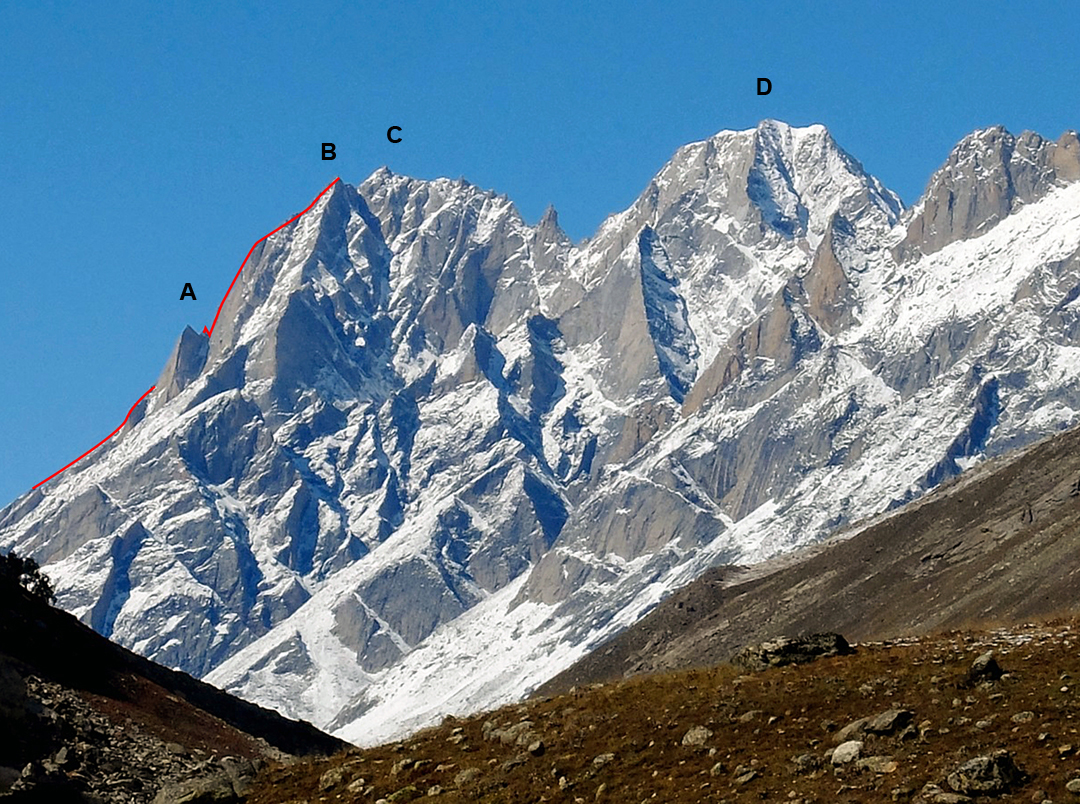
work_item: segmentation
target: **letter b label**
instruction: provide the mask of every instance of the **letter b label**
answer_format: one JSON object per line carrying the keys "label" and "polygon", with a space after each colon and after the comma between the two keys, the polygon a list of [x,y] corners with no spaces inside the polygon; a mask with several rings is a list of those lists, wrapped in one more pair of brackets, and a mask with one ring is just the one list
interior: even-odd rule
{"label": "letter b label", "polygon": [[333,160],[336,158],[335,147],[335,143],[322,143],[322,160]]}

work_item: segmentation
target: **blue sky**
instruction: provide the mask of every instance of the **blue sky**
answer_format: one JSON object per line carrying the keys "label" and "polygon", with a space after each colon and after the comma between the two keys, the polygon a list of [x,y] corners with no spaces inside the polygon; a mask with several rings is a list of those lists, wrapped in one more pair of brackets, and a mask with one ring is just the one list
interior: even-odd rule
{"label": "blue sky", "polygon": [[[1077,13],[1062,3],[560,3],[416,3],[7,3],[0,6],[0,325],[0,506],[105,437],[156,378],[183,325],[207,325],[250,244],[301,208],[336,175],[356,184],[382,164],[408,175],[461,177],[510,195],[530,223],[551,203],[572,238],[588,237],[607,214],[626,208],[678,146],[725,128],[749,128],[765,117],[828,125],[838,142],[910,204],[960,136],[993,122],[1054,137],[1080,125]],[[321,161],[321,142],[337,143],[338,160]],[[403,143],[390,144],[384,135],[390,124],[402,127]],[[772,79],[772,95],[756,96],[756,77]],[[184,282],[192,282],[198,301],[178,301]]]}

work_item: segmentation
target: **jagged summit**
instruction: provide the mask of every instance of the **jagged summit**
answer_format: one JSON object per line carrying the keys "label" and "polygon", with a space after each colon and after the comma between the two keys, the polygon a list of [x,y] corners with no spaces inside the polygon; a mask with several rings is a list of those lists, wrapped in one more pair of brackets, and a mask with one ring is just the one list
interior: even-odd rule
{"label": "jagged summit", "polygon": [[602,248],[628,224],[638,228],[647,224],[662,233],[664,225],[684,226],[691,210],[714,220],[718,230],[747,246],[784,239],[805,250],[816,248],[831,217],[838,212],[854,219],[864,217],[892,226],[902,209],[899,198],[863,170],[862,166],[838,147],[824,126],[795,127],[768,119],[752,130],[721,132],[705,140],[681,147],[628,211],[610,218],[591,242],[594,248]]}
{"label": "jagged summit", "polygon": [[209,339],[205,334],[197,332],[188,325],[181,334],[155,386],[159,391],[154,401],[162,398],[166,400],[174,397],[188,385],[203,370],[209,350]]}
{"label": "jagged summit", "polygon": [[[64,607],[141,653],[360,741],[523,694],[710,566],[769,557],[920,493],[966,465],[1075,421],[1080,385],[1071,355],[1080,334],[1075,288],[1080,287],[1080,183],[1068,179],[1075,142],[997,145],[999,171],[975,171],[960,157],[939,181],[942,211],[960,186],[975,200],[1015,193],[992,227],[978,226],[983,200],[936,252],[923,248],[940,217],[930,201],[902,218],[899,200],[838,146],[824,127],[764,122],[753,130],[721,133],[679,149],[628,209],[609,218],[588,242],[571,244],[552,212],[530,227],[508,198],[455,179],[419,180],[380,169],[357,186],[339,183],[306,214],[258,245],[227,300],[212,338],[183,332],[142,417],[85,461],[0,512],[0,541],[48,565]],[[1035,170],[1017,160],[1020,152],[1038,156]]]}
{"label": "jagged summit", "polygon": [[952,242],[985,232],[1021,206],[1044,197],[1052,188],[1064,186],[1080,178],[1080,143],[1075,132],[1066,132],[1056,143],[1028,130],[1016,137],[1002,126],[998,125],[973,131],[957,144],[942,167],[934,173],[922,198],[916,206],[903,246],[929,254]]}
{"label": "jagged summit", "polygon": [[537,225],[537,230],[546,229],[551,230],[559,227],[558,214],[554,206],[549,204],[542,215]]}

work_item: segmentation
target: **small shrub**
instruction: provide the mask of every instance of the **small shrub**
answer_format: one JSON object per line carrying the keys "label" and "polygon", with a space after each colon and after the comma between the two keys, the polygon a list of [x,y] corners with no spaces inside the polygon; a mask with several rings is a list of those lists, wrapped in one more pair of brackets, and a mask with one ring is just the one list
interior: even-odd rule
{"label": "small shrub", "polygon": [[28,591],[33,597],[52,603],[55,599],[55,592],[50,581],[33,558],[23,558],[12,551],[0,557],[0,586],[9,589],[18,586]]}

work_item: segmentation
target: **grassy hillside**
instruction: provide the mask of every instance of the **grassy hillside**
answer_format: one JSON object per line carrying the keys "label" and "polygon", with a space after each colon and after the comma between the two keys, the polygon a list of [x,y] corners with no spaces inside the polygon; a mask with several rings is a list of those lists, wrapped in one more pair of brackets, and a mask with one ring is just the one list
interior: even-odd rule
{"label": "grassy hillside", "polygon": [[[745,675],[730,665],[638,677],[611,684],[595,685],[460,720],[452,718],[405,741],[370,749],[351,749],[333,757],[273,768],[263,773],[250,800],[254,804],[288,801],[404,801],[429,796],[445,802],[795,802],[958,801],[945,779],[962,762],[997,749],[1006,749],[1025,777],[1007,790],[1006,801],[1073,801],[1065,785],[1080,775],[1080,619],[982,632],[956,631],[893,642],[859,645],[856,654]],[[892,717],[892,733],[849,735],[863,741],[860,758],[835,766],[829,758],[847,724],[890,710],[907,712]],[[1005,674],[997,681],[966,682],[974,658],[991,649]]]}

